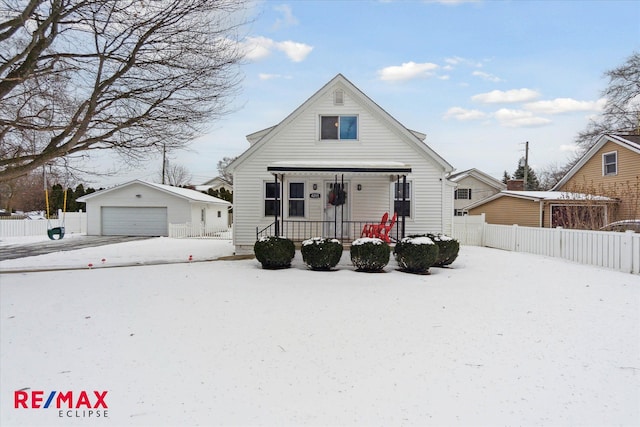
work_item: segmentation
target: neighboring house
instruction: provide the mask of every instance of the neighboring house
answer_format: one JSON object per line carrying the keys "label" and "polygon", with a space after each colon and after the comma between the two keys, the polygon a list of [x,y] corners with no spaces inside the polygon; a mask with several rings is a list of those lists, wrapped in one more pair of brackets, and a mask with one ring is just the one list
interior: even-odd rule
{"label": "neighboring house", "polygon": [[231,203],[193,190],[136,180],[118,186],[89,194],[82,197],[76,201],[86,203],[87,221],[87,235],[168,236],[168,224],[183,224],[188,223],[205,225],[209,228],[219,226],[221,230],[227,228],[228,220],[228,213]]}
{"label": "neighboring house", "polygon": [[446,178],[453,168],[424,142],[426,135],[409,130],[369,98],[342,75],[338,74],[279,124],[246,136],[251,146],[226,168],[234,176],[234,243],[238,253],[251,252],[258,235],[283,235],[298,241],[317,236],[336,237],[346,242],[359,237],[363,225],[368,222],[379,222],[384,212],[398,213],[398,221],[390,234],[397,237],[416,233],[435,232],[452,233],[454,184]]}
{"label": "neighboring house", "polygon": [[608,222],[608,216],[617,204],[616,200],[604,197],[573,193],[553,191],[519,191],[505,190],[490,197],[475,203],[467,207],[469,215],[476,215],[485,214],[485,221],[490,224],[515,225],[534,227],[556,227],[561,226],[567,228],[599,228]]}
{"label": "neighboring house", "polygon": [[454,191],[454,216],[460,216],[468,214],[467,206],[491,196],[507,188],[506,184],[474,168],[449,175],[449,180],[457,184],[457,188]]}
{"label": "neighboring house", "polygon": [[207,192],[209,190],[215,191],[218,190],[223,189],[229,192],[233,192],[233,184],[223,178],[218,176],[200,185],[195,186],[196,190],[201,191]]}
{"label": "neighboring house", "polygon": [[609,218],[609,222],[626,219],[640,219],[640,135],[625,135],[605,134],[599,138],[595,145],[585,153],[572,169],[560,180],[553,190],[558,191],[577,192],[605,196],[618,199],[620,203],[617,212],[612,212]]}

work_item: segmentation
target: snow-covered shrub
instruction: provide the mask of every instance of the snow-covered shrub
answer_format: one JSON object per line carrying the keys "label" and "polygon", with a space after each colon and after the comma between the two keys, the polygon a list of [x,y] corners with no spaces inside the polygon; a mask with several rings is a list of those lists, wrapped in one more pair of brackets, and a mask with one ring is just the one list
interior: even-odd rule
{"label": "snow-covered shrub", "polygon": [[439,249],[437,245],[428,237],[424,236],[418,237],[406,237],[396,244],[394,251],[395,258],[401,270],[413,273],[426,273],[432,265],[434,265],[438,257]]}
{"label": "snow-covered shrub", "polygon": [[295,255],[295,244],[290,240],[283,237],[269,236],[271,237],[261,237],[254,245],[254,252],[257,260],[262,264],[262,268],[267,269],[278,269],[290,267],[292,261]]}
{"label": "snow-covered shrub", "polygon": [[454,238],[441,234],[426,234],[439,248],[439,254],[434,266],[440,267],[448,265],[454,262],[458,255],[460,246],[459,242]]}
{"label": "snow-covered shrub", "polygon": [[327,239],[318,237],[302,241],[301,252],[305,264],[313,270],[329,270],[337,265],[343,253],[343,246],[339,240],[335,239]]}
{"label": "snow-covered shrub", "polygon": [[388,264],[390,256],[390,248],[388,244],[382,240],[377,238],[360,238],[352,242],[350,253],[352,263],[356,267],[357,271],[372,272],[382,271],[384,267]]}

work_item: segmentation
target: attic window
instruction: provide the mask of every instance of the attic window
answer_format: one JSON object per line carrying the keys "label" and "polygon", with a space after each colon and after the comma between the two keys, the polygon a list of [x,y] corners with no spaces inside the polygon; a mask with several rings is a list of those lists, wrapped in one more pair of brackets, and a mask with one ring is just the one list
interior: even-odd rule
{"label": "attic window", "polygon": [[603,176],[612,175],[617,175],[617,152],[616,151],[608,153],[604,153],[602,158],[603,160]]}
{"label": "attic window", "polygon": [[340,89],[334,91],[334,105],[344,105],[344,91]]}
{"label": "attic window", "polygon": [[358,137],[358,116],[321,116],[321,140],[356,140]]}

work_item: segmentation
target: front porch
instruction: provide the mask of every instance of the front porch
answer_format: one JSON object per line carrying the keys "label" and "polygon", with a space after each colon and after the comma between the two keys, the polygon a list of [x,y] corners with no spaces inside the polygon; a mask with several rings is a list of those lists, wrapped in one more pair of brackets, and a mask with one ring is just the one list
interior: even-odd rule
{"label": "front porch", "polygon": [[297,243],[315,237],[336,238],[346,245],[362,236],[365,225],[380,224],[384,213],[388,215],[386,222],[388,232],[386,240],[397,241],[404,237],[407,218],[411,211],[411,186],[406,177],[411,173],[411,167],[403,163],[384,161],[376,162],[316,161],[276,162],[268,165],[267,169],[275,178],[270,184],[272,199],[265,202],[265,216],[273,215],[273,222],[256,227],[256,239],[266,236],[283,236]]}
{"label": "front porch", "polygon": [[[287,238],[298,244],[305,240],[315,237],[335,238],[345,245],[349,244],[354,240],[360,238],[363,228],[366,224],[379,224],[381,219],[366,221],[344,221],[337,223],[334,221],[308,221],[286,220],[275,222],[264,228],[256,227],[256,240],[268,236],[282,236]],[[389,235],[392,242],[396,242],[403,238],[404,234],[401,229],[403,224],[396,223],[392,228]]]}

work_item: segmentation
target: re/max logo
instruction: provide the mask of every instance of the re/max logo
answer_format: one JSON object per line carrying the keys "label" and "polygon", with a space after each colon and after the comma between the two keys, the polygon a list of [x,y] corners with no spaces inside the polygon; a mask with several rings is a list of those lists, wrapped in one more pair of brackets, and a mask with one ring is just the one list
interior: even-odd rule
{"label": "re/max logo", "polygon": [[22,390],[14,391],[14,408],[37,409],[41,408],[45,409],[52,406],[58,409],[64,408],[73,409],[84,408],[93,409],[100,408],[109,409],[105,399],[108,391],[94,391],[91,393],[84,391],[75,394],[71,391],[62,392],[56,391],[51,391],[46,394],[41,390],[36,390],[29,392]]}

